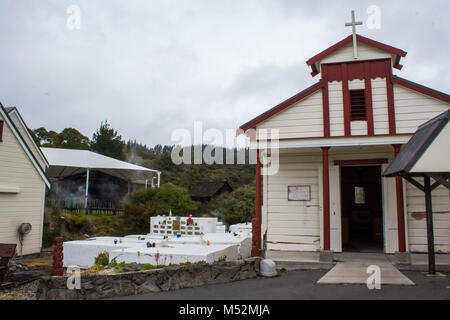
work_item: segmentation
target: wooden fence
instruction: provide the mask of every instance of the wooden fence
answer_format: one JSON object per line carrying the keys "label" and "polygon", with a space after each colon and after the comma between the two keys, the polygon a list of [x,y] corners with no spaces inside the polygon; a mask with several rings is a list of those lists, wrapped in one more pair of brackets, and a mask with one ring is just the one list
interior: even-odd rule
{"label": "wooden fence", "polygon": [[120,213],[124,211],[124,207],[122,201],[113,200],[109,199],[92,199],[88,200],[86,209],[85,204],[85,199],[81,198],[68,198],[66,199],[48,199],[52,204],[66,211],[87,211],[87,213],[91,213],[93,211],[101,211],[105,213],[112,213],[110,214]]}

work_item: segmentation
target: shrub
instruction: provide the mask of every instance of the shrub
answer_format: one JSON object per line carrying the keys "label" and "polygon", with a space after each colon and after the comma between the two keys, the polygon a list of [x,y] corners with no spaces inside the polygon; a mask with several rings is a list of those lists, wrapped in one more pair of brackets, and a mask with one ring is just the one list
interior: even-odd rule
{"label": "shrub", "polygon": [[225,222],[229,224],[233,224],[245,222],[250,222],[254,215],[255,187],[250,185],[245,185],[229,193],[224,193],[215,199],[210,202],[210,207],[213,211],[217,211],[225,218]]}
{"label": "shrub", "polygon": [[56,240],[56,239],[59,235],[59,231],[55,229],[52,229],[44,227],[44,229],[42,243],[43,248],[48,248],[55,244]]}
{"label": "shrub", "polygon": [[95,259],[95,265],[98,266],[104,266],[102,267],[108,266],[109,262],[109,253],[105,251],[105,252],[100,253]]}
{"label": "shrub", "polygon": [[97,236],[108,236],[112,235],[117,236],[122,236],[126,235],[124,228],[127,224],[122,217],[106,216],[88,216],[91,226],[91,233]]}
{"label": "shrub", "polygon": [[60,216],[67,222],[67,226],[68,230],[71,234],[82,233],[91,233],[92,231],[92,224],[89,220],[87,216],[84,214],[79,213],[73,214],[71,214],[65,213]]}
{"label": "shrub", "polygon": [[45,211],[46,215],[47,213],[51,216],[61,215],[61,210],[57,205],[53,204],[50,200],[46,199],[45,204]]}
{"label": "shrub", "polygon": [[127,222],[129,229],[125,231],[128,233],[147,233],[149,229],[149,220],[151,216],[166,214],[171,210],[174,215],[184,216],[195,215],[198,209],[199,203],[192,200],[189,195],[187,189],[168,183],[159,188],[149,189],[145,191],[134,193],[128,196],[125,203],[125,209],[124,218]]}

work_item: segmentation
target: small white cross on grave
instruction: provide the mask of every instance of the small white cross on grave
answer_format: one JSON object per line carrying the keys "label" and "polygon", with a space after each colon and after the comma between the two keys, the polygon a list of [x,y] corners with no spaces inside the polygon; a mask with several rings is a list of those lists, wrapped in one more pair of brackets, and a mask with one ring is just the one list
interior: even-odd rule
{"label": "small white cross on grave", "polygon": [[351,11],[352,17],[352,22],[346,23],[345,22],[345,26],[351,26],[352,28],[353,40],[354,58],[355,59],[357,59],[357,46],[356,29],[356,25],[361,25],[364,23],[361,21],[355,21],[355,14],[354,10]]}

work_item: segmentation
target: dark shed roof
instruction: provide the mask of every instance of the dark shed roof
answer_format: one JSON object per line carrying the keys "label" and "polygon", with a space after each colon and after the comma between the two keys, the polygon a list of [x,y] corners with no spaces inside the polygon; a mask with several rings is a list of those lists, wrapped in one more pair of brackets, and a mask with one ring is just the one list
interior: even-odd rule
{"label": "dark shed roof", "polygon": [[392,176],[409,172],[425,152],[442,130],[446,126],[450,119],[450,109],[420,126],[417,131],[409,141],[402,149],[397,156],[388,167],[383,174],[383,176]]}
{"label": "dark shed roof", "polygon": [[202,182],[198,183],[191,188],[189,194],[190,192],[191,197],[197,198],[210,197],[214,196],[218,192],[224,187],[226,187],[232,190],[231,186],[226,182],[224,181],[220,181],[222,182]]}

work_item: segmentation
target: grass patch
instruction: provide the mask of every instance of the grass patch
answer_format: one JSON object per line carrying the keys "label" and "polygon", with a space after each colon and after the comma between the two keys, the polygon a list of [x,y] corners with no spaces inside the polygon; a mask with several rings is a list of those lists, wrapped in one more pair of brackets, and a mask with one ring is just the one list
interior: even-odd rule
{"label": "grass patch", "polygon": [[[93,266],[88,270],[95,271],[101,271],[107,269],[113,269],[117,273],[122,273],[125,266],[136,264],[134,263],[127,263],[123,262],[117,263],[115,260],[108,264],[104,261],[106,261],[105,257],[105,253],[108,254],[105,252],[100,254],[96,259],[98,258],[98,263]],[[206,263],[205,259],[197,262],[183,262],[178,264],[160,265],[153,265],[148,263],[143,265],[138,271],[144,271],[151,270],[160,269],[168,267],[177,267],[198,264],[204,264]]]}
{"label": "grass patch", "polygon": [[156,265],[146,264],[139,270],[142,271],[157,269],[167,267],[164,265]]}
{"label": "grass patch", "polygon": [[99,265],[94,265],[94,266],[90,268],[90,270],[97,271],[101,271],[105,269],[106,267],[107,266]]}

